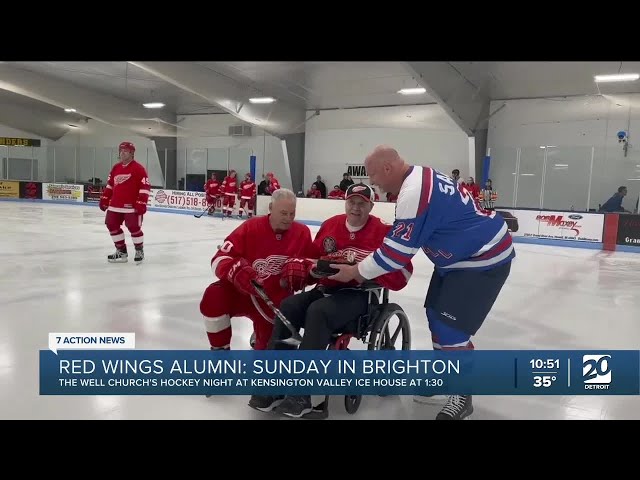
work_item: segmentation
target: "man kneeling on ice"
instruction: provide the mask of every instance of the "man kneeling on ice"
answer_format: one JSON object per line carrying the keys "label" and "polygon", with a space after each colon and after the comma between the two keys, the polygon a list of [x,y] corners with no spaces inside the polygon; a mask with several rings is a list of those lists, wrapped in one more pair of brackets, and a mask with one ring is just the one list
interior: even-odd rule
{"label": "man kneeling on ice", "polygon": [[[374,206],[375,193],[369,185],[360,183],[349,186],[345,195],[345,213],[326,219],[317,233],[307,259],[298,259],[299,269],[285,277],[291,292],[302,290],[305,286],[316,284],[314,289],[285,298],[279,309],[292,325],[299,330],[304,328],[304,336],[298,348],[302,350],[325,350],[331,341],[333,332],[342,333],[355,330],[359,317],[367,312],[369,296],[355,281],[347,283],[334,281],[322,275],[321,266],[340,263],[352,263],[361,261],[380,246],[392,226],[369,214]],[[288,416],[299,418],[313,410],[310,396],[275,396],[255,395],[250,398],[249,407],[266,412],[273,410]],[[410,262],[405,268],[376,278],[376,284],[394,291],[400,290],[406,286],[414,269]],[[276,317],[268,349],[295,349],[296,347],[281,341],[291,336],[289,329]],[[319,259],[317,265],[309,259]]]}

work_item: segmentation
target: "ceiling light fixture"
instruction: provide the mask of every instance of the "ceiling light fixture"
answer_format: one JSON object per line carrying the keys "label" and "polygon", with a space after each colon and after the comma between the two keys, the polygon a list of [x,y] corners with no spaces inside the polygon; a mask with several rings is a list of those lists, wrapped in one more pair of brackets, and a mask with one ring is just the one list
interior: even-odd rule
{"label": "ceiling light fixture", "polygon": [[76,109],[72,108],[65,108],[64,111],[70,113],[76,112]]}
{"label": "ceiling light fixture", "polygon": [[622,74],[602,75],[598,75],[594,76],[595,82],[601,83],[602,82],[615,82],[634,81],[640,79],[640,74],[634,73],[630,74]]}
{"label": "ceiling light fixture", "polygon": [[160,102],[149,102],[151,103],[147,103],[143,104],[144,107],[150,109],[164,108],[165,104]]}
{"label": "ceiling light fixture", "polygon": [[251,98],[248,100],[252,103],[257,104],[267,104],[275,102],[275,99],[272,97],[256,97],[255,98]]}
{"label": "ceiling light fixture", "polygon": [[79,128],[79,126],[71,124],[66,124],[70,127],[75,128]]}
{"label": "ceiling light fixture", "polygon": [[409,95],[422,94],[426,93],[426,89],[421,87],[418,87],[414,88],[404,88],[398,91],[398,93],[405,95]]}

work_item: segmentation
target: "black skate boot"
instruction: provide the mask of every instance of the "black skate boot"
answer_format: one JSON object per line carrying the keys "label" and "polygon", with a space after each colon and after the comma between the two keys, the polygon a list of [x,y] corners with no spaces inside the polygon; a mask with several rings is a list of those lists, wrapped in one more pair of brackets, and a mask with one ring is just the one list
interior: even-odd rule
{"label": "black skate boot", "polygon": [[126,249],[123,250],[117,249],[116,250],[113,254],[107,256],[108,262],[113,263],[127,263],[128,261],[128,254]]}
{"label": "black skate boot", "polygon": [[436,416],[436,420],[463,420],[468,418],[473,413],[472,396],[470,395],[451,395],[446,405]]}
{"label": "black skate boot", "polygon": [[260,395],[252,395],[248,404],[252,408],[264,412],[269,412],[276,408],[277,406],[281,404],[284,399],[284,395],[280,396]]}
{"label": "black skate boot", "polygon": [[310,396],[287,396],[281,404],[276,407],[275,412],[283,414],[295,418],[299,418],[313,411],[313,407]]}
{"label": "black skate boot", "polygon": [[137,264],[141,263],[144,259],[144,253],[143,248],[136,248],[135,253],[134,262]]}

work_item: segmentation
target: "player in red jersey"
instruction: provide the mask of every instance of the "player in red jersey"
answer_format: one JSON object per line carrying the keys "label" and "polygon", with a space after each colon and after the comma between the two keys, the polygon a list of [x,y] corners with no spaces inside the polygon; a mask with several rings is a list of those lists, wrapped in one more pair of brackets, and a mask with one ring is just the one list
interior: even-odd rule
{"label": "player in red jersey", "polygon": [[127,263],[128,255],[124,233],[120,225],[124,222],[131,235],[136,252],[134,260],[137,264],[144,259],[143,243],[144,239],[142,229],[143,216],[147,210],[147,203],[150,193],[150,184],[145,167],[134,159],[135,147],[131,142],[122,142],[119,147],[119,155],[120,161],[114,165],[109,175],[106,186],[100,199],[99,208],[106,212],[105,222],[116,248],[115,252],[107,257],[110,263]]}
{"label": "player in red jersey", "polygon": [[215,173],[211,173],[211,178],[206,182],[204,186],[204,190],[206,194],[206,199],[208,211],[208,215],[215,213],[215,209],[217,200],[220,194],[220,184]]}
{"label": "player in red jersey", "polygon": [[200,310],[203,315],[208,339],[212,350],[230,348],[232,333],[230,318],[241,316],[248,317],[253,321],[255,337],[255,350],[266,349],[273,327],[273,312],[257,295],[251,281],[256,280],[263,285],[266,292],[277,307],[290,292],[281,286],[280,281],[282,277],[289,283],[295,282],[290,278],[297,271],[298,265],[290,262],[290,258],[305,258],[311,247],[312,238],[309,228],[305,225],[295,221],[296,196],[289,189],[280,189],[272,195],[268,215],[247,219],[227,237],[211,261],[211,269],[218,280],[207,286],[200,303]]}
{"label": "player in red jersey", "polygon": [[244,180],[240,183],[239,192],[240,201],[239,210],[239,217],[242,217],[245,210],[246,210],[249,219],[253,216],[254,207],[254,203],[256,195],[256,184],[252,179],[250,173],[247,173]]}
{"label": "player in red jersey", "polygon": [[[324,350],[330,342],[333,332],[353,329],[358,318],[368,310],[369,293],[357,288],[358,282],[344,283],[326,278],[316,279],[310,274],[314,263],[301,257],[297,262],[296,275],[289,275],[296,281],[290,286],[294,290],[301,290],[305,285],[316,283],[315,288],[286,298],[279,308],[287,319],[297,328],[304,328],[303,340],[298,348],[302,350]],[[374,206],[375,194],[370,186],[361,183],[349,185],[346,194],[345,213],[331,217],[323,223],[315,237],[309,258],[325,260],[329,263],[351,263],[361,261],[380,246],[392,226],[369,214]],[[312,410],[311,396],[252,396],[249,405],[253,408],[263,411],[269,411],[277,407],[278,412],[298,418]],[[376,278],[377,284],[395,291],[400,290],[406,286],[413,272],[413,265],[409,263],[402,269]],[[280,320],[276,321],[268,349],[283,349],[292,348],[280,342],[292,335]]]}
{"label": "player in red jersey", "polygon": [[228,174],[223,181],[220,188],[220,192],[223,196],[223,215],[231,216],[234,209],[236,197],[238,192],[238,182],[236,170],[230,170]]}

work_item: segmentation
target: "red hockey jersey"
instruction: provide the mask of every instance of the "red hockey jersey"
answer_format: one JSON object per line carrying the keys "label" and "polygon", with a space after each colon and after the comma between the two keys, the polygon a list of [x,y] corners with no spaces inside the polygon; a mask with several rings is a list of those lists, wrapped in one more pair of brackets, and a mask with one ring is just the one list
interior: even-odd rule
{"label": "red hockey jersey", "polygon": [[[347,214],[340,214],[332,217],[323,222],[313,241],[311,258],[318,258],[328,256],[338,258],[344,261],[351,261],[360,262],[383,244],[384,239],[392,225],[383,223],[378,217],[370,215],[366,224],[359,231],[350,231],[347,226]],[[395,291],[400,290],[406,286],[413,272],[413,267],[410,261],[405,268],[381,276],[375,279],[379,285]],[[317,283],[328,286],[347,286],[358,285],[354,282],[347,284],[324,278]]]}
{"label": "red hockey jersey", "polygon": [[281,188],[281,187],[278,180],[275,176],[270,179],[266,189],[268,194],[272,194],[275,191]]}
{"label": "red hockey jersey", "polygon": [[211,196],[215,197],[215,196],[219,195],[220,186],[220,182],[217,180],[209,179],[205,185],[204,187],[206,193]]}
{"label": "red hockey jersey", "polygon": [[329,192],[328,197],[330,199],[343,199],[345,198],[345,194],[343,191],[334,189]]}
{"label": "red hockey jersey", "polygon": [[232,177],[228,175],[224,179],[220,188],[220,193],[230,195],[236,195],[238,191],[238,181],[237,177]]}
{"label": "red hockey jersey", "polygon": [[240,185],[240,195],[242,199],[250,199],[256,197],[256,183],[251,180],[244,180]]}
{"label": "red hockey jersey", "polygon": [[109,205],[108,210],[121,213],[135,213],[134,205],[139,201],[146,205],[149,197],[151,193],[150,188],[150,182],[145,167],[134,159],[126,165],[121,162],[116,163],[112,168],[107,181],[107,185],[104,190],[103,195],[109,199]]}
{"label": "red hockey jersey", "polygon": [[[311,249],[312,239],[309,227],[299,222],[294,222],[288,230],[282,233],[276,233],[272,228],[269,222],[270,215],[249,218],[235,229],[226,239],[212,259],[211,268],[215,276],[224,281],[228,281],[226,277],[229,270],[235,261],[240,257],[246,259],[257,273],[259,278],[263,283],[265,290],[272,300],[277,305],[290,294],[280,284],[283,263],[290,257],[305,258]],[[247,296],[247,302],[252,301]]]}

